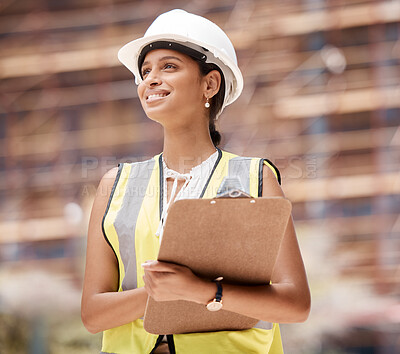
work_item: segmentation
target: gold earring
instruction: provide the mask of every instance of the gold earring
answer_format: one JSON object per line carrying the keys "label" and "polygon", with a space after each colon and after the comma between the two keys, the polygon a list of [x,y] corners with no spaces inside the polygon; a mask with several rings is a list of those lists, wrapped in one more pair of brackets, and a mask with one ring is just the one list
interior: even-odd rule
{"label": "gold earring", "polygon": [[210,107],[209,98],[206,98],[206,100],[205,107],[208,108]]}

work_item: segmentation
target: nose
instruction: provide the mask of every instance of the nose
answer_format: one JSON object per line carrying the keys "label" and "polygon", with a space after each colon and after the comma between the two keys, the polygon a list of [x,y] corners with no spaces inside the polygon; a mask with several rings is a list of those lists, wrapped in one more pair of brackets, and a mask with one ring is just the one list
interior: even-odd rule
{"label": "nose", "polygon": [[157,74],[156,70],[152,70],[151,72],[147,74],[146,78],[143,80],[146,85],[150,87],[153,87],[161,84],[161,80],[158,73]]}

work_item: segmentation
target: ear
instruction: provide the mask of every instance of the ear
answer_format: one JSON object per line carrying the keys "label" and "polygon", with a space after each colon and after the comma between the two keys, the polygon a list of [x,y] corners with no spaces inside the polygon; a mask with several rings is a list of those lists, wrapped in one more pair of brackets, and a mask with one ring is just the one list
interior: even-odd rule
{"label": "ear", "polygon": [[218,93],[221,83],[221,76],[218,70],[212,70],[204,77],[205,83],[205,89],[204,96],[210,98],[210,99]]}

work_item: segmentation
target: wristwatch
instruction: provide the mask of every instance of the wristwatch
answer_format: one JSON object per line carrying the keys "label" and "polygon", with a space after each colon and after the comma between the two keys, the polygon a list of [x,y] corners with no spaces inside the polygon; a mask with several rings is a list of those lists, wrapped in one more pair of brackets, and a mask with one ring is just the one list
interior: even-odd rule
{"label": "wristwatch", "polygon": [[216,311],[220,310],[223,306],[222,299],[222,289],[221,280],[224,278],[220,277],[212,281],[215,282],[217,286],[217,291],[214,299],[210,300],[206,306],[207,310],[212,311]]}

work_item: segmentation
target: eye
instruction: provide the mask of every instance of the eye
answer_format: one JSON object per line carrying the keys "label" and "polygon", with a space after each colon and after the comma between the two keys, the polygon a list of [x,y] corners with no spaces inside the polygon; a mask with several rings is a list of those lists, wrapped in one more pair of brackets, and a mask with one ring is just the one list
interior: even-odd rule
{"label": "eye", "polygon": [[143,77],[149,73],[150,71],[150,69],[146,68],[147,69],[143,69],[141,73],[142,74],[142,78]]}
{"label": "eye", "polygon": [[164,65],[164,69],[172,69],[170,68],[174,69],[177,68],[175,67],[177,66],[171,63],[168,63]]}

